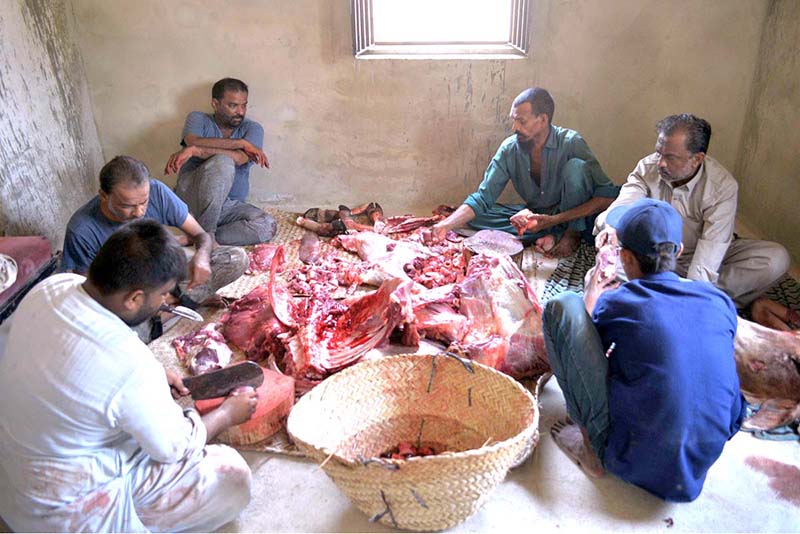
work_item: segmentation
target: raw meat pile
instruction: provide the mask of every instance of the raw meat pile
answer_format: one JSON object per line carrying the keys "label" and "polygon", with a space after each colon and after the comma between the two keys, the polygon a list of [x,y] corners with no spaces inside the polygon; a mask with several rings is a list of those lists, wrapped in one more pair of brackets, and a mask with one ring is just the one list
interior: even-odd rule
{"label": "raw meat pile", "polygon": [[605,244],[598,250],[596,262],[596,268],[599,269],[601,279],[612,279],[616,274],[617,261],[619,256],[617,246],[612,244]]}
{"label": "raw meat pile", "polygon": [[421,456],[429,456],[437,454],[433,448],[428,446],[415,447],[412,443],[406,441],[402,441],[395,447],[386,453],[380,455],[382,456],[380,457],[398,460],[404,460],[412,457]]}
{"label": "raw meat pile", "polygon": [[[441,218],[442,214],[429,218],[410,217],[385,219],[384,233],[362,231],[339,235],[331,243],[357,254],[361,261],[347,262],[330,253],[321,253],[316,235],[307,232],[299,246],[304,265],[276,275],[285,269],[282,246],[257,245],[251,254],[251,271],[271,270],[270,281],[234,302],[220,321],[174,341],[178,354],[187,353],[186,347],[199,346],[214,334],[245,353],[247,359],[271,365],[293,378],[300,395],[328,376],[358,361],[371,349],[390,341],[411,347],[417,346],[422,338],[438,341],[446,348],[517,377],[535,376],[548,370],[541,325],[541,306],[523,274],[508,257],[476,255],[467,266],[459,244],[450,236],[441,244],[425,246],[421,234],[425,225]],[[378,289],[360,296],[352,295],[356,287],[373,286]],[[343,287],[348,297],[335,300],[333,293]],[[196,364],[191,368],[201,372],[207,368]]]}

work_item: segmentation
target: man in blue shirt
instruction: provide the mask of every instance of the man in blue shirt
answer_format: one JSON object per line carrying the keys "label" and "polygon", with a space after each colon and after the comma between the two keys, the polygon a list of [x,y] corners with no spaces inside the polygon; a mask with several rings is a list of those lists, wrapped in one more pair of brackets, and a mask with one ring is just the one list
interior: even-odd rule
{"label": "man in blue shirt", "polygon": [[[596,158],[578,132],[552,125],[554,101],[544,88],[529,88],[515,98],[510,114],[514,133],[501,144],[485,173],[484,178],[477,191],[467,197],[462,205],[451,215],[432,228],[433,240],[441,240],[448,230],[468,224],[475,229],[493,229],[520,234],[525,243],[535,243],[537,250],[556,256],[569,256],[576,250],[583,231],[589,241],[593,240],[587,231],[592,229],[594,215],[606,210],[620,190],[607,177]],[[524,204],[500,204],[496,202],[510,180]]]}
{"label": "man in blue shirt", "polygon": [[128,221],[145,218],[155,220],[162,224],[179,228],[184,234],[178,241],[185,245],[193,242],[196,251],[189,263],[189,282],[182,286],[181,303],[194,308],[213,297],[216,290],[239,278],[250,264],[244,249],[236,247],[213,247],[213,241],[189,212],[187,206],[164,183],[151,178],[148,168],[140,161],[128,156],[117,156],[104,165],[100,173],[100,193],[75,212],[68,223],[64,239],[62,269],[84,275],[88,274],[89,266],[108,237]]}
{"label": "man in blue shirt", "polygon": [[180,144],[185,147],[171,156],[165,168],[165,174],[178,173],[176,194],[187,203],[201,226],[222,245],[250,245],[268,241],[275,235],[276,225],[274,218],[255,206],[245,202],[249,191],[249,171],[253,163],[269,168],[269,162],[262,149],[264,134],[261,124],[245,118],[248,101],[248,87],[244,82],[231,78],[225,78],[215,83],[212,89],[213,115],[195,111],[187,115]]}
{"label": "man in blue shirt", "polygon": [[616,229],[622,263],[629,281],[621,285],[595,267],[588,275],[584,299],[571,292],[561,294],[547,303],[543,320],[546,346],[551,365],[564,395],[570,419],[556,423],[550,432],[557,445],[590,476],[601,476],[606,470],[668,501],[692,501],[700,494],[708,470],[720,455],[726,442],[738,431],[745,411],[734,359],[734,340],[737,324],[736,310],[730,298],[709,282],[682,280],[672,271],[682,250],[682,219],[676,210],[665,202],[645,198],[611,211],[608,222]]}

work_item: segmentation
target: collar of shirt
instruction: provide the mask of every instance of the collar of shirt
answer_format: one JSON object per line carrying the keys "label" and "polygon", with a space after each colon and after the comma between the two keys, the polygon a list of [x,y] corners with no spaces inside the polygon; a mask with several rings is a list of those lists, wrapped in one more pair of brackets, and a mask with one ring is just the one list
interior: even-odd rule
{"label": "collar of shirt", "polygon": [[649,281],[676,281],[680,279],[680,278],[675,272],[671,271],[665,271],[667,272],[656,273],[644,275],[639,279]]}
{"label": "collar of shirt", "polygon": [[686,195],[691,195],[694,189],[705,174],[705,162],[703,162],[694,177],[686,183],[676,188],[669,182],[663,179],[659,173],[659,183],[673,191],[685,191]]}

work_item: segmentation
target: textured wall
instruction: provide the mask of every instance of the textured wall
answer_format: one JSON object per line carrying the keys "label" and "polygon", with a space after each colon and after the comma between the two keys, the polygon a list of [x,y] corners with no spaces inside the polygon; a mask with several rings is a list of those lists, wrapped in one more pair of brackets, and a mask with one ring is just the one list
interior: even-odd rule
{"label": "textured wall", "polygon": [[39,234],[49,237],[55,250],[61,247],[65,224],[72,212],[97,190],[97,175],[102,157],[89,99],[87,84],[80,54],[74,38],[74,20],[69,3],[64,0],[4,0],[0,5],[0,133],[0,234],[14,235]]}
{"label": "textured wall", "polygon": [[716,129],[710,153],[732,169],[756,61],[766,3],[747,0],[614,0],[533,0],[531,56],[527,59],[502,61],[355,60],[352,56],[348,0],[247,1],[181,0],[164,1],[81,0],[74,5],[104,154],[128,153],[143,159],[159,177],[169,154],[178,148],[178,137],[187,111],[209,108],[211,83],[226,75],[240,77],[250,84],[250,116],[264,123],[267,149],[273,169],[252,171],[251,198],[294,207],[378,199],[390,210],[428,207],[441,202],[458,203],[476,187],[499,142],[508,134],[507,114],[514,95],[533,83],[550,88],[557,102],[555,122],[581,131],[613,179],[622,182],[639,158],[653,150],[653,124],[666,114],[688,110],[708,118]]}
{"label": "textured wall", "polygon": [[736,173],[740,180],[739,213],[757,233],[781,242],[790,250],[795,264],[800,263],[800,236],[797,232],[800,220],[800,112],[800,6],[796,0],[780,0],[771,2],[763,34],[757,70],[750,104],[747,109]]}

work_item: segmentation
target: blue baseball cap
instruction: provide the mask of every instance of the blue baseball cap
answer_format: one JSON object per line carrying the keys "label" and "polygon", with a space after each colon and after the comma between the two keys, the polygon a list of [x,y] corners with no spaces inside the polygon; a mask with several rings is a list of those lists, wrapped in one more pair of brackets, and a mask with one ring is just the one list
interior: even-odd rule
{"label": "blue baseball cap", "polygon": [[665,243],[673,243],[678,250],[682,241],[682,219],[676,210],[668,203],[650,198],[645,198],[628,205],[620,206],[612,210],[607,217],[606,223],[615,228],[621,245],[626,248],[643,255],[650,255],[656,253],[658,245]]}

